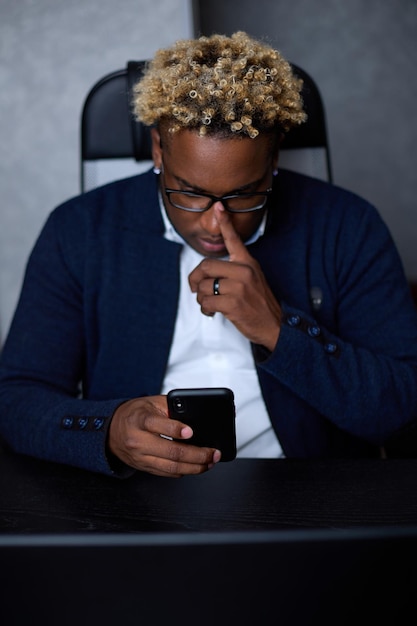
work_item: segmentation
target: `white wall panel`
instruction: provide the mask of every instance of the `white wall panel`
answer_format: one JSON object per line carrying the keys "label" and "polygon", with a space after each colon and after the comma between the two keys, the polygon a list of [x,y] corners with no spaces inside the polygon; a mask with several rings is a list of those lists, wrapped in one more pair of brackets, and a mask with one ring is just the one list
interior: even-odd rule
{"label": "white wall panel", "polygon": [[82,103],[90,87],[102,76],[125,65],[128,59],[149,58],[157,48],[169,45],[180,37],[193,37],[190,0],[0,0],[0,286],[0,340],[4,339],[17,299],[28,254],[47,215],[57,204],[79,192],[79,128]]}

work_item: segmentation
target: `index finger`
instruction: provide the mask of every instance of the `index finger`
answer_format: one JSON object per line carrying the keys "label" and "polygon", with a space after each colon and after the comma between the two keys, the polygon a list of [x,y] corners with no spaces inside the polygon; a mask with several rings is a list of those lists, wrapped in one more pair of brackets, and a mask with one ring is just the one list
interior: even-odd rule
{"label": "index finger", "polygon": [[236,231],[230,218],[223,206],[219,206],[215,205],[215,215],[219,225],[226,249],[229,253],[230,261],[239,262],[245,262],[250,255],[240,237]]}

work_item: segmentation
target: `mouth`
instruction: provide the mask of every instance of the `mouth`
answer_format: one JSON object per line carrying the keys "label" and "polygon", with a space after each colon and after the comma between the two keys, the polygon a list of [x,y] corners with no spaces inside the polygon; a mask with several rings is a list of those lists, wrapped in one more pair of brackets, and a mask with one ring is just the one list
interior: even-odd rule
{"label": "mouth", "polygon": [[212,255],[224,255],[227,251],[223,239],[216,239],[198,238],[198,244],[201,250],[204,250],[205,254]]}

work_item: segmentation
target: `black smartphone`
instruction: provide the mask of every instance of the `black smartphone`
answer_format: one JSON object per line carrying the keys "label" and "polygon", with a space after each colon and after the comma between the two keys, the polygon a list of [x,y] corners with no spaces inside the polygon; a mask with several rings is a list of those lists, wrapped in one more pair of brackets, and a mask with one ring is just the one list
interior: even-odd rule
{"label": "black smartphone", "polygon": [[183,441],[198,446],[215,448],[221,451],[221,461],[230,461],[236,458],[236,439],[234,394],[230,388],[189,388],[187,389],[176,389],[169,391],[167,395],[169,416],[191,426],[194,433],[192,438]]}

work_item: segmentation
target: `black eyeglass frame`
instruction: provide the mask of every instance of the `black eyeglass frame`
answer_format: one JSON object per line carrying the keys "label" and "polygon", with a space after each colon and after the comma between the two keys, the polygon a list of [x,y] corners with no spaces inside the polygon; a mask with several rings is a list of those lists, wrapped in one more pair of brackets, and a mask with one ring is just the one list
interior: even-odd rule
{"label": "black eyeglass frame", "polygon": [[[258,192],[234,194],[230,194],[219,197],[210,194],[198,193],[176,189],[164,188],[164,190],[170,204],[176,208],[189,212],[196,213],[202,213],[210,209],[215,202],[221,202],[227,212],[234,214],[248,213],[260,210],[264,208],[268,199],[272,192],[272,186],[263,192]],[[207,206],[203,208],[187,208],[172,202],[171,197],[174,193],[178,194],[179,193],[190,197],[207,198],[208,202]],[[236,198],[248,198],[254,196],[260,196],[264,197],[262,204],[246,209],[230,209],[228,206],[228,200]]]}

